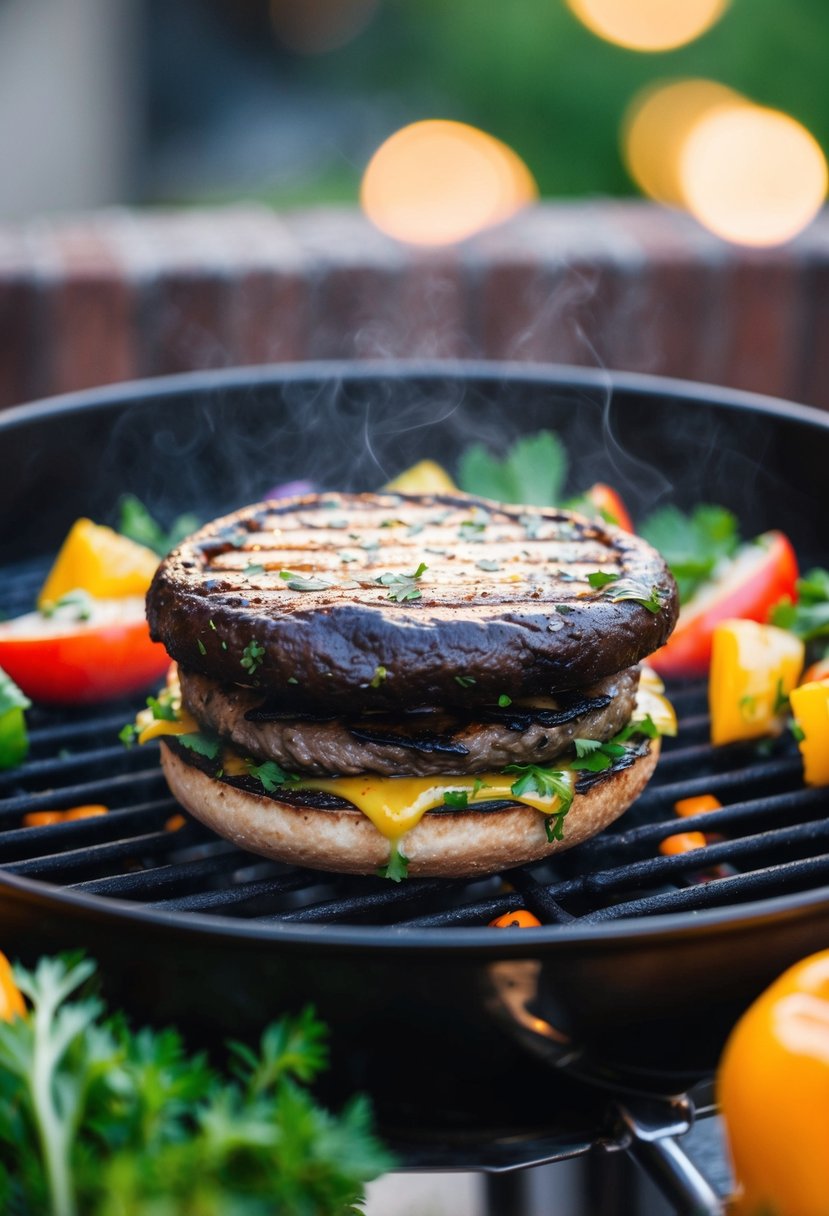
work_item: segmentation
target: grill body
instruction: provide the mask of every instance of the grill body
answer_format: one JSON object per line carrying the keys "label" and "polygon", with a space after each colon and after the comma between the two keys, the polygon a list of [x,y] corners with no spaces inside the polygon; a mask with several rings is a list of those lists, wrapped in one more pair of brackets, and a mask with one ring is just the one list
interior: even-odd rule
{"label": "grill body", "polygon": [[[100,959],[109,993],[140,1020],[175,1021],[208,1043],[220,1036],[252,1037],[275,1014],[313,1002],[332,1028],[334,1067],[328,1082],[332,1098],[361,1089],[371,1091],[384,1126],[425,1145],[440,1139],[556,1132],[560,1155],[588,1150],[591,1102],[569,1076],[671,1093],[710,1068],[736,1015],[783,967],[829,940],[829,854],[823,825],[829,798],[802,788],[794,747],[783,741],[765,757],[750,749],[707,748],[703,690],[676,691],[685,730],[666,751],[652,787],[612,832],[548,867],[509,875],[516,894],[505,895],[496,880],[472,889],[427,880],[398,889],[370,880],[329,880],[248,859],[195,826],[178,839],[162,829],[170,813],[152,752],[125,760],[112,744],[119,712],[125,721],[134,706],[108,707],[99,713],[35,717],[47,760],[7,779],[0,792],[0,905],[6,949],[29,957],[46,949],[84,946]],[[472,438],[496,447],[546,426],[558,431],[570,454],[573,491],[600,479],[615,485],[639,518],[661,503],[720,502],[737,512],[747,536],[778,526],[790,534],[805,565],[827,560],[822,523],[829,420],[814,410],[695,385],[556,367],[399,365],[318,365],[187,376],[77,395],[0,415],[3,604],[8,612],[24,611],[52,549],[78,514],[110,521],[120,492],[135,492],[161,518],[192,509],[206,518],[259,498],[276,483],[307,475],[327,488],[372,489],[416,459],[432,457],[449,464]],[[705,853],[717,881],[698,883],[688,860],[659,858],[656,849],[675,797],[707,791],[723,792],[722,842]],[[42,829],[20,829],[22,813],[50,804],[99,799],[119,807],[118,816]],[[486,922],[513,902],[536,909],[545,926],[531,932],[488,930]],[[68,767],[49,761],[59,738],[72,744]],[[539,1058],[554,1066],[539,1085]],[[97,793],[77,798],[78,782]]]}

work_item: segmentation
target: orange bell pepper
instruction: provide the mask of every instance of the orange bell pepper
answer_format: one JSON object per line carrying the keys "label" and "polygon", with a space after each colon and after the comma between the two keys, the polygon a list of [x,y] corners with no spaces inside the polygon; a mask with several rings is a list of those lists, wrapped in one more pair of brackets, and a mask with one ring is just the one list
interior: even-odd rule
{"label": "orange bell pepper", "polygon": [[788,699],[803,669],[805,649],[802,640],[779,628],[746,620],[725,620],[714,629],[709,684],[709,706],[711,717],[711,742],[716,745],[781,733]]}
{"label": "orange bell pepper", "polygon": [[807,785],[817,786],[829,784],[829,678],[802,684],[791,692],[790,697],[792,711],[798,731],[798,744],[804,763],[804,780]]}
{"label": "orange bell pepper", "polygon": [[523,909],[518,909],[513,911],[506,913],[490,922],[488,927],[496,927],[503,928],[518,927],[522,928],[531,927],[538,927],[542,923],[530,912]]}
{"label": "orange bell pepper", "polygon": [[26,1007],[24,999],[15,982],[11,965],[5,955],[0,952],[0,1021],[11,1021],[16,1017],[24,1017],[26,1013]]}
{"label": "orange bell pepper", "polygon": [[738,1189],[732,1210],[735,1216],[826,1216],[829,1206],[829,950],[812,956],[790,968],[749,1008],[732,1031],[720,1063],[717,1082],[718,1099],[724,1118]]}

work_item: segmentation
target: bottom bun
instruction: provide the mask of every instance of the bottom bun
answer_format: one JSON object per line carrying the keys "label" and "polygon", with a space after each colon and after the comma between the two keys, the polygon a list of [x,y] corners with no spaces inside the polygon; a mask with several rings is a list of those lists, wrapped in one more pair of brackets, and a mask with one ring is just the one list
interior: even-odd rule
{"label": "bottom bun", "polygon": [[[659,753],[659,740],[653,740],[648,750],[626,767],[607,772],[585,792],[576,794],[564,821],[564,840],[548,842],[544,815],[526,805],[502,803],[492,811],[480,808],[427,813],[400,841],[410,876],[472,877],[522,865],[578,845],[618,818],[643,790],[653,773]],[[169,787],[182,806],[201,822],[247,851],[299,866],[352,874],[371,874],[389,861],[390,843],[357,808],[322,809],[285,802],[210,777],[161,742],[162,764]]]}

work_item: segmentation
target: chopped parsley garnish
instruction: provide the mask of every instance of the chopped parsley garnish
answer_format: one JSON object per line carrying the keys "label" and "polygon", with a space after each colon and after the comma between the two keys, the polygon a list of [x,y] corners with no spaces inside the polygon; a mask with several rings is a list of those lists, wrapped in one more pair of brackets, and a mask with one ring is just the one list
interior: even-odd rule
{"label": "chopped parsley garnish", "polygon": [[205,656],[207,652],[204,644],[201,639],[197,639],[197,645],[200,655]]}
{"label": "chopped parsley garnish", "polygon": [[500,571],[501,567],[499,562],[495,560],[485,559],[477,560],[475,564],[478,569],[487,572],[496,572]]}
{"label": "chopped parsley garnish", "polygon": [[95,601],[88,591],[79,588],[68,592],[55,601],[45,603],[40,611],[43,617],[50,618],[60,612],[63,617],[80,622],[91,620],[94,611]]}
{"label": "chopped parsley garnish", "polygon": [[341,563],[348,564],[359,561],[358,556],[349,552],[343,551],[338,554]]}
{"label": "chopped parsley garnish", "polygon": [[414,572],[399,574],[387,572],[375,578],[375,582],[390,589],[387,597],[391,600],[400,603],[421,598],[422,592],[416,584],[428,568],[422,561]]}
{"label": "chopped parsley garnish", "polygon": [[656,585],[649,586],[632,578],[623,578],[617,573],[612,573],[599,570],[588,574],[587,581],[592,588],[604,591],[605,597],[613,602],[633,601],[655,614],[662,610],[662,594]]}
{"label": "chopped parsley garnish", "polygon": [[259,781],[267,792],[274,793],[281,785],[299,780],[296,776],[285,771],[274,761],[267,761],[259,765],[248,762],[248,774]]}
{"label": "chopped parsley garnish", "polygon": [[213,738],[200,732],[176,736],[176,741],[183,746],[208,759],[215,759],[220,749],[220,742],[217,738]]}
{"label": "chopped parsley garnish", "polygon": [[247,671],[248,675],[253,676],[262,664],[262,660],[266,649],[255,640],[251,640],[243,650],[243,656],[240,662],[242,667]]}
{"label": "chopped parsley garnish", "polygon": [[644,735],[652,740],[659,736],[659,730],[649,715],[642,719],[632,720],[610,740],[604,742],[596,740],[577,738],[573,740],[577,758],[569,764],[576,773],[581,771],[596,773],[603,772],[612,767],[614,763],[626,755],[630,749],[626,746],[631,738],[636,735]]}
{"label": "chopped parsley garnish", "polygon": [[663,555],[677,581],[681,603],[687,602],[703,584],[711,578],[719,561],[733,556],[740,542],[737,520],[731,512],[721,506],[700,505],[687,515],[674,506],[667,506],[651,514],[639,528],[639,534]]}
{"label": "chopped parsley garnish", "polygon": [[554,607],[556,612],[562,615],[566,615],[574,613],[574,608],[572,606],[565,604],[558,604]]}
{"label": "chopped parsley garnish", "polygon": [[793,737],[797,742],[803,742],[806,737],[805,732],[800,724],[796,720],[792,719],[790,723],[790,730]]}
{"label": "chopped parsley garnish", "polygon": [[265,573],[265,567],[259,563],[249,563],[242,572],[244,576],[253,576]]}
{"label": "chopped parsley garnish", "polygon": [[454,678],[455,682],[462,688],[466,689],[476,684],[476,678],[466,675],[455,675]]}
{"label": "chopped parsley garnish", "polygon": [[365,540],[360,544],[360,548],[365,551],[374,551],[380,548],[380,541],[376,538],[371,538],[366,540]]}
{"label": "chopped parsley garnish", "polygon": [[541,516],[532,514],[522,514],[519,518],[519,523],[524,527],[527,540],[533,540],[539,537],[541,528],[543,521]]}
{"label": "chopped parsley garnish", "polygon": [[468,808],[468,792],[465,790],[446,790],[444,793],[444,805],[455,810],[463,810]]}
{"label": "chopped parsley garnish", "polygon": [[567,459],[563,445],[552,432],[544,431],[519,438],[501,459],[491,454],[483,444],[475,444],[466,449],[460,459],[458,470],[458,483],[464,491],[501,502],[522,503],[539,506],[551,505],[559,501],[566,475]]}
{"label": "chopped parsley garnish", "polygon": [[304,592],[326,590],[331,588],[334,584],[329,580],[317,577],[307,577],[289,570],[283,570],[279,572],[279,577],[286,582],[289,589]]}
{"label": "chopped parsley garnish", "polygon": [[481,543],[484,539],[484,533],[486,526],[486,521],[482,521],[477,519],[471,519],[462,522],[459,526],[458,533],[458,538],[469,543]]}
{"label": "chopped parsley garnish", "polygon": [[383,665],[378,665],[370,682],[369,686],[374,689],[379,688],[381,683],[386,680],[388,673],[387,669]]}
{"label": "chopped parsley garnish", "polygon": [[408,858],[402,853],[399,841],[393,840],[390,844],[390,856],[386,865],[379,867],[376,872],[378,876],[396,882],[400,882],[408,877]]}
{"label": "chopped parsley garnish", "polygon": [[160,692],[158,697],[147,696],[146,703],[150,709],[155,720],[172,721],[178,721],[177,709],[170,689],[165,689]]}
{"label": "chopped parsley garnish", "polygon": [[134,723],[126,723],[119,732],[117,737],[122,744],[128,748],[132,746],[135,741],[139,731]]}
{"label": "chopped parsley garnish", "polygon": [[498,696],[498,701],[497,703],[500,708],[505,708],[509,707],[512,703],[512,698],[506,694],[502,694]]}
{"label": "chopped parsley garnish", "polygon": [[619,573],[606,572],[600,570],[587,574],[587,580],[590,586],[595,589],[601,589],[610,584],[619,581],[620,577]]}
{"label": "chopped parsley garnish", "polygon": [[558,797],[568,810],[573,798],[573,789],[562,771],[549,769],[534,765],[522,765],[514,764],[506,767],[503,771],[508,774],[513,772],[521,774],[511,786],[511,792],[515,797],[531,794],[544,798]]}

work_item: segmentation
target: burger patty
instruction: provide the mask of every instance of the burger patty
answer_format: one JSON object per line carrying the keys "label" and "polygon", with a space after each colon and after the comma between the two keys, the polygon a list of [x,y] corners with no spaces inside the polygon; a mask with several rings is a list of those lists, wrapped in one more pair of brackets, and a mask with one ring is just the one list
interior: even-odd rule
{"label": "burger patty", "polygon": [[220,684],[198,673],[180,671],[183,704],[202,726],[230,742],[245,754],[260,760],[274,760],[289,771],[311,775],[358,775],[364,773],[419,776],[499,770],[512,763],[548,763],[563,753],[576,737],[609,740],[627,723],[634,708],[639,676],[638,668],[630,668],[576,692],[523,704],[465,712],[434,708],[395,714],[384,712],[322,718],[293,716],[271,708],[261,692],[245,687]]}
{"label": "burger patty", "polygon": [[560,510],[502,506],[468,496],[328,495],[259,504],[208,525],[162,561],[147,598],[151,632],[184,667],[225,683],[267,688],[272,702],[290,710],[343,714],[367,710],[493,704],[503,695],[517,701],[538,695],[538,691],[583,688],[636,664],[667,640],[679,612],[675,584],[661,557],[640,538]]}

